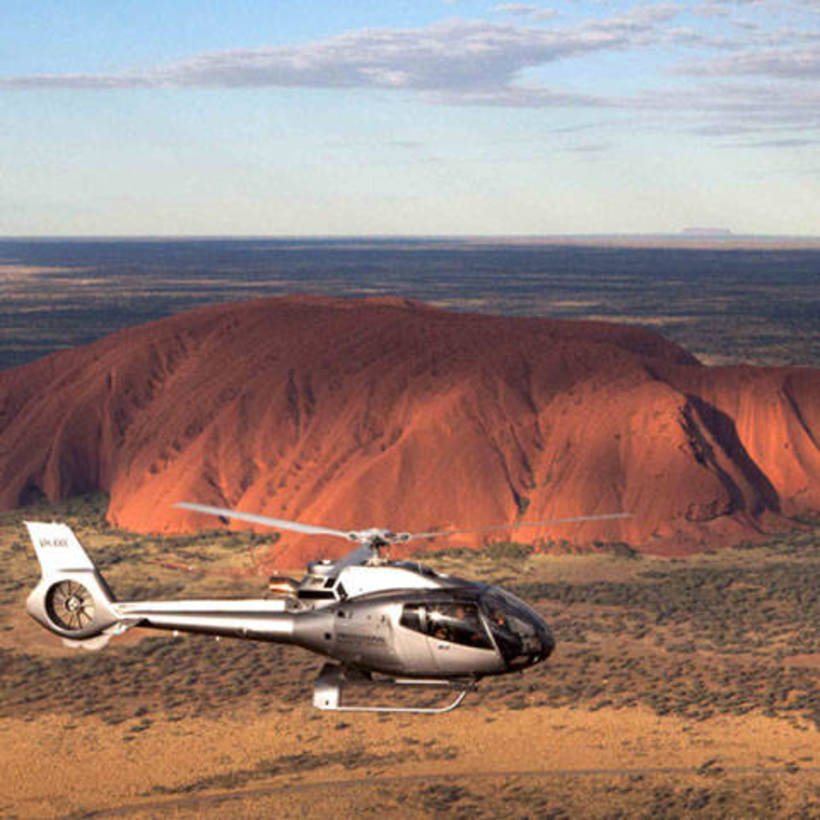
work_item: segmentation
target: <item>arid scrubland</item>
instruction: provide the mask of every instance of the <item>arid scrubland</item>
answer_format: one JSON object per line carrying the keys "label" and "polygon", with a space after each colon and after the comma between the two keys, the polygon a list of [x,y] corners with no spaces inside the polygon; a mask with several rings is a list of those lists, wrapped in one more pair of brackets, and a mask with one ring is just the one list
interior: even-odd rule
{"label": "arid scrubland", "polygon": [[551,659],[523,674],[484,680],[458,711],[439,717],[332,714],[311,709],[311,686],[322,659],[299,650],[274,645],[133,631],[98,653],[70,650],[27,618],[22,605],[39,572],[21,521],[59,519],[73,525],[120,598],[263,594],[265,582],[254,573],[252,558],[269,554],[264,539],[220,530],[166,540],[113,531],[102,520],[103,496],[5,513],[0,518],[0,546],[5,571],[0,579],[0,815],[6,817],[169,816],[347,816],[351,815],[489,817],[820,817],[820,602],[817,521],[767,544],[720,550],[681,560],[639,556],[615,547],[608,552],[536,554],[522,545],[500,544],[480,555],[465,550],[426,557],[437,569],[502,584],[534,605],[552,626],[559,644]]}

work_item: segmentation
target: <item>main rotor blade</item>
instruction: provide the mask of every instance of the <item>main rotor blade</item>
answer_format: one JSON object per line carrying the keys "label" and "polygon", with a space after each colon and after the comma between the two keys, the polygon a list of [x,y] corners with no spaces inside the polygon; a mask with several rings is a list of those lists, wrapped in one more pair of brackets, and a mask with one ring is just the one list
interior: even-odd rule
{"label": "main rotor blade", "polygon": [[459,534],[469,534],[512,529],[526,527],[544,526],[560,524],[602,520],[619,519],[631,517],[632,513],[614,513],[608,514],[581,516],[547,520],[538,522],[528,522],[494,525],[472,529],[443,530],[424,533],[410,533],[408,540],[426,538],[441,537]]}
{"label": "main rotor blade", "polygon": [[355,540],[355,533],[338,530],[321,526],[305,524],[297,522],[249,513],[240,512],[229,509],[187,502],[174,503],[175,507],[225,518],[240,520],[263,525],[278,529],[283,529],[306,534],[329,535],[343,538],[348,541]]}

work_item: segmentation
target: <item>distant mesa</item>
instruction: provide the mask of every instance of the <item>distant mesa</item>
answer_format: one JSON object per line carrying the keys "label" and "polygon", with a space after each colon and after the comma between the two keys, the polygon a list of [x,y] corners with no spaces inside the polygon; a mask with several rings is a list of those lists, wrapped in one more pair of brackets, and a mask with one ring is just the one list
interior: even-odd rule
{"label": "distant mesa", "polygon": [[733,236],[733,232],[730,230],[725,228],[703,227],[690,227],[684,229],[681,233],[686,236],[701,237],[712,237],[716,238],[723,237],[729,237]]}
{"label": "distant mesa", "polygon": [[[209,307],[119,332],[91,345],[57,353],[0,375],[0,507],[7,510],[44,494],[51,501],[98,489],[110,493],[109,522],[129,530],[171,533],[221,526],[218,521],[172,507],[173,501],[190,500],[341,528],[377,526],[414,531],[552,519],[584,513],[633,512],[634,518],[519,530],[513,537],[553,548],[622,542],[644,551],[670,554],[721,546],[791,527],[791,517],[820,510],[820,370],[805,368],[705,367],[686,351],[647,329],[610,323],[452,313],[401,299],[352,300],[296,296]],[[347,551],[345,543],[287,535],[282,564]],[[478,543],[475,536],[430,544],[431,548]]]}

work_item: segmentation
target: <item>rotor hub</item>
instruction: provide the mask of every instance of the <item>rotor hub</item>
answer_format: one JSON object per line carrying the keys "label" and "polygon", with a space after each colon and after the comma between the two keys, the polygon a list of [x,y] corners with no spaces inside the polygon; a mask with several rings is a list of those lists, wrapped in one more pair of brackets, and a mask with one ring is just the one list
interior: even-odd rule
{"label": "rotor hub", "polygon": [[73,613],[77,611],[83,607],[83,601],[76,595],[71,595],[65,602],[65,609],[69,612]]}
{"label": "rotor hub", "polygon": [[369,528],[369,529],[351,532],[347,535],[351,540],[377,548],[383,547],[391,544],[402,543],[410,539],[410,533],[397,533],[389,529]]}

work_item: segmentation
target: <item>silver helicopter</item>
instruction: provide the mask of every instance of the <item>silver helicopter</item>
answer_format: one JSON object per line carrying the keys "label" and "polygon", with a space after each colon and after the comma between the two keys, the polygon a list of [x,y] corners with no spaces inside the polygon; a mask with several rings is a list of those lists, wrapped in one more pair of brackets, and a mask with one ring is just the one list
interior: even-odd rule
{"label": "silver helicopter", "polygon": [[[322,710],[439,713],[454,710],[482,677],[522,670],[546,659],[556,646],[553,636],[542,618],[521,600],[499,587],[438,573],[418,562],[386,560],[380,550],[412,540],[511,528],[628,517],[627,513],[584,516],[468,530],[449,530],[421,533],[398,533],[382,529],[345,531],[183,501],[175,507],[306,534],[335,536],[360,545],[338,560],[312,561],[300,582],[283,576],[270,579],[271,598],[242,600],[118,601],[70,528],[66,524],[26,522],[41,568],[42,577],[27,599],[26,608],[32,618],[72,646],[99,650],[114,636],[136,626],[297,645],[336,661],[325,664],[314,684],[313,705]],[[442,707],[414,706],[342,705],[343,686],[367,682],[447,687],[457,693],[453,701]]]}

